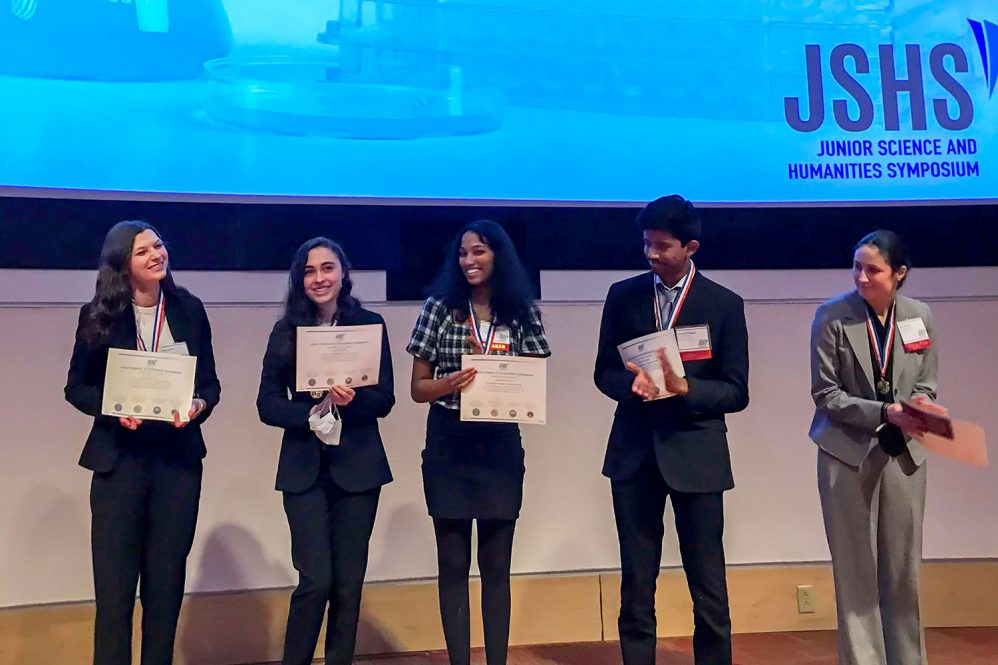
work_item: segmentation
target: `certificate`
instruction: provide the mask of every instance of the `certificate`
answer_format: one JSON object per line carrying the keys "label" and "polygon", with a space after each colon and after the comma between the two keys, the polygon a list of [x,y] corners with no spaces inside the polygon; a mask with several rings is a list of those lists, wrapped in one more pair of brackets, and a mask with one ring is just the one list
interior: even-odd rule
{"label": "certificate", "polygon": [[131,417],[147,420],[174,421],[174,411],[179,413],[181,421],[187,421],[193,398],[197,357],[191,356],[111,348],[108,352],[102,401],[102,414],[110,416]]}
{"label": "certificate", "polygon": [[297,327],[295,390],[301,392],[325,390],[334,385],[357,387],[377,384],[380,368],[382,337],[382,324],[369,325]]}
{"label": "certificate", "polygon": [[460,393],[460,419],[464,421],[499,422],[537,424],[546,424],[546,368],[547,362],[545,358],[475,354],[462,356],[462,370],[472,367],[478,371],[472,383]]}
{"label": "certificate", "polygon": [[685,373],[678,343],[675,329],[668,329],[637,338],[618,345],[618,351],[624,363],[631,362],[645,370],[660,392],[656,400],[670,397],[676,394],[666,391],[664,375],[657,353],[659,349],[664,349],[669,363],[676,374],[683,377]]}
{"label": "certificate", "polygon": [[980,425],[966,421],[952,420],[951,424],[952,430],[949,438],[928,431],[914,436],[925,448],[935,453],[969,465],[982,468],[988,466],[988,458],[985,431]]}
{"label": "certificate", "polygon": [[921,424],[920,429],[946,439],[953,440],[955,436],[953,422],[946,412],[933,405],[928,406],[905,400],[901,401],[902,410],[908,415],[919,420]]}

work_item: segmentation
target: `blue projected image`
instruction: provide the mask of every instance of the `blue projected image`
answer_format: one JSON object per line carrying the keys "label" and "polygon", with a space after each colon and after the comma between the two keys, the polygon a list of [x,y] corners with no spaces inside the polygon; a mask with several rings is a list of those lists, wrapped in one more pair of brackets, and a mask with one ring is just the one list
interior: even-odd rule
{"label": "blue projected image", "polygon": [[998,8],[983,0],[775,0],[702,3],[634,0],[41,0],[0,0],[0,186],[194,194],[568,201],[645,201],[665,191],[681,191],[696,201],[738,203],[992,199],[996,155],[994,82],[998,76]]}

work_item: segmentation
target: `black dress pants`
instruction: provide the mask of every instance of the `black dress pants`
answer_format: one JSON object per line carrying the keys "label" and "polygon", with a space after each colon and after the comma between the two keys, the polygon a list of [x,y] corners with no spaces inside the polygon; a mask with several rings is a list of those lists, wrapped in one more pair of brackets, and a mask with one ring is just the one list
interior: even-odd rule
{"label": "black dress pants", "polygon": [[92,550],[96,607],[94,665],[126,665],[131,662],[132,621],[137,584],[142,605],[141,665],[170,665],[173,661],[173,650],[179,614],[183,598],[187,560],[193,541],[200,497],[202,466],[200,462],[193,464],[161,454],[151,448],[143,451],[121,451],[112,471],[93,474],[90,497],[92,516]]}
{"label": "black dress pants", "polygon": [[696,665],[731,665],[731,634],[723,546],[723,508],[722,493],[685,493],[674,490],[665,483],[654,457],[650,456],[635,475],[626,481],[611,481],[612,495],[622,563],[621,608],[618,623],[624,665],[653,665],[655,661],[656,633],[655,592],[661,561],[664,530],[663,518],[666,498],[672,499],[681,556],[693,605],[694,623],[694,657]]}
{"label": "black dress pants", "polygon": [[345,492],[334,483],[324,472],[314,486],[302,493],[284,492],[283,502],[291,533],[292,562],[299,575],[299,583],[291,596],[282,663],[286,665],[304,665],[312,662],[324,616],[328,613],[325,641],[325,662],[329,665],[349,665],[353,659],[363,585],[368,559],[369,541],[373,530],[381,487],[358,493]]}

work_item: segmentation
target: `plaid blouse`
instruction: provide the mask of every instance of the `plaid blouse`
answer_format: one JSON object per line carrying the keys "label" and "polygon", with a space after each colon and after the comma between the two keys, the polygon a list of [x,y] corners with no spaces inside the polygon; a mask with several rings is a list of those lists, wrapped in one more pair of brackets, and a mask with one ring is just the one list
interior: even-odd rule
{"label": "plaid blouse", "polygon": [[[472,347],[467,338],[472,335],[471,316],[463,322],[456,321],[451,310],[447,308],[441,300],[431,297],[425,301],[406,349],[411,355],[429,362],[434,368],[434,378],[439,378],[461,370],[461,356],[470,353]],[[530,306],[528,325],[523,325],[515,318],[509,326],[498,326],[497,330],[509,330],[510,345],[507,351],[492,351],[492,355],[528,355],[546,357],[551,354],[545,334],[539,311],[535,306]],[[434,403],[455,410],[460,409],[460,397],[457,392],[438,398]]]}

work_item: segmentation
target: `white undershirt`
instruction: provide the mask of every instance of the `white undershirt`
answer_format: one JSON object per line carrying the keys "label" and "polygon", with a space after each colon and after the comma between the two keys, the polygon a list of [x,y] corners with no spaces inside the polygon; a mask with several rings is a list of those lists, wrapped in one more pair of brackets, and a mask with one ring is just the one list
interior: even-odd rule
{"label": "white undershirt", "polygon": [[[152,340],[155,323],[156,306],[146,307],[139,306],[133,303],[133,308],[136,320],[136,328],[139,335],[144,343],[147,351],[152,351]],[[160,344],[160,348],[176,343],[169,326],[168,320],[164,316],[163,327],[161,333]]]}

